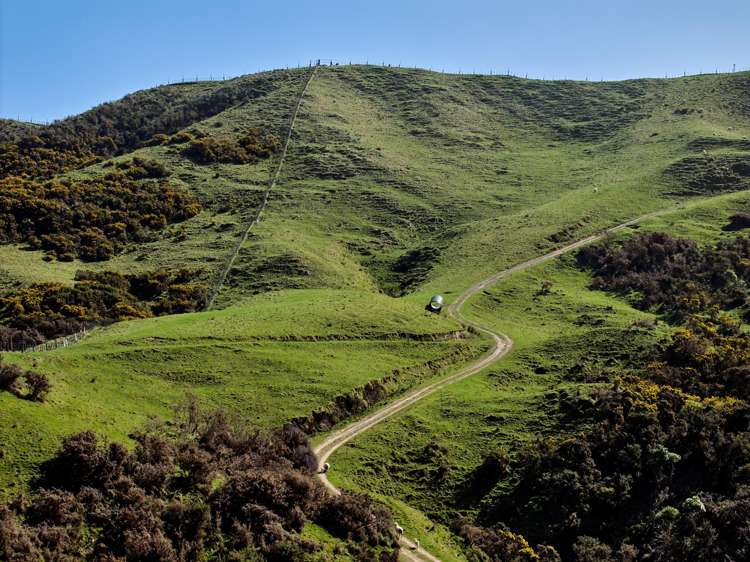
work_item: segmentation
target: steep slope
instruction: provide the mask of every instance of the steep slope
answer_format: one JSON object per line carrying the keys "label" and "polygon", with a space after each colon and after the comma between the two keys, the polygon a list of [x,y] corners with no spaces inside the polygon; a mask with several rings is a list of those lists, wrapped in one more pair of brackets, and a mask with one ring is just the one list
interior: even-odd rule
{"label": "steep slope", "polygon": [[262,245],[284,238],[284,233],[296,232],[295,243],[337,249],[336,258],[357,262],[380,288],[399,295],[423,284],[426,290],[456,290],[470,268],[479,277],[564,241],[668,203],[679,180],[669,167],[694,152],[696,138],[741,140],[748,117],[742,104],[745,75],[696,77],[677,80],[646,80],[617,83],[549,83],[506,77],[447,76],[429,72],[367,67],[322,68],[310,89],[310,105],[298,126],[300,140],[290,151],[287,175],[268,208],[268,221],[256,232]]}

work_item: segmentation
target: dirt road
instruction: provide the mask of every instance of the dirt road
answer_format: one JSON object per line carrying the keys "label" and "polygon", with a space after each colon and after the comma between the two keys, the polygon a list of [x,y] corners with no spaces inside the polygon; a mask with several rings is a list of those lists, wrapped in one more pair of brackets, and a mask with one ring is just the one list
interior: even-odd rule
{"label": "dirt road", "polygon": [[[470,376],[491,365],[509,352],[513,344],[510,338],[487,327],[465,318],[461,313],[461,309],[468,299],[500,280],[513,274],[527,269],[601,239],[647,219],[672,211],[672,208],[647,214],[584,238],[545,254],[496,273],[482,280],[460,294],[448,308],[448,314],[465,326],[469,326],[489,336],[494,342],[493,347],[476,362],[425,386],[413,390],[368,415],[333,432],[314,448],[321,467],[333,453],[350,440],[394,415],[407,409],[420,400],[447,386]],[[402,556],[414,562],[428,560],[432,562],[440,562],[440,559],[432,555],[422,548],[417,549],[415,544],[407,538],[401,538]],[[318,476],[332,494],[341,494],[340,490],[329,481],[325,473]]]}

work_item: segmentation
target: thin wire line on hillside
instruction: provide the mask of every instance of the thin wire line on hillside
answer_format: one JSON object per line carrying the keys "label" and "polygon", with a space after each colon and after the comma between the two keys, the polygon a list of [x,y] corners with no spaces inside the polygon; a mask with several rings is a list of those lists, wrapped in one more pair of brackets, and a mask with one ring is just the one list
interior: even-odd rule
{"label": "thin wire line on hillside", "polygon": [[296,120],[306,91],[316,71],[316,67],[313,67],[306,79],[303,87],[296,101],[280,157],[274,173],[269,180],[268,186],[264,192],[263,199],[254,216],[243,231],[241,236],[226,260],[220,272],[216,283],[212,288],[204,310],[210,310],[223,286],[241,248],[246,241],[252,229],[260,220],[261,216],[267,205],[269,197],[279,178],[286,156]]}

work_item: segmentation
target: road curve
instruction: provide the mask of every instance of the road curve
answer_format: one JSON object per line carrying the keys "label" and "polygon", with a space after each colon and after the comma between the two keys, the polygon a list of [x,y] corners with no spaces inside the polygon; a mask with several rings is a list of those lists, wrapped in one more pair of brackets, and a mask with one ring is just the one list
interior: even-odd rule
{"label": "road curve", "polygon": [[[366,416],[334,431],[313,449],[321,466],[326,462],[333,453],[350,440],[394,415],[407,409],[420,400],[451,384],[473,375],[497,361],[509,352],[513,344],[510,338],[476,322],[465,318],[461,313],[462,307],[471,297],[500,280],[513,274],[527,269],[601,239],[647,219],[673,211],[673,209],[665,209],[650,213],[617,225],[569,244],[543,255],[498,272],[480,281],[460,294],[447,309],[449,315],[466,327],[470,327],[489,336],[493,342],[493,347],[474,363],[427,385],[413,390]],[[402,547],[401,553],[406,559],[416,562],[428,560],[432,562],[442,561],[422,548],[418,548],[410,539],[403,537],[400,542]],[[342,492],[329,481],[326,474],[319,474],[318,477],[332,494],[338,495]]]}

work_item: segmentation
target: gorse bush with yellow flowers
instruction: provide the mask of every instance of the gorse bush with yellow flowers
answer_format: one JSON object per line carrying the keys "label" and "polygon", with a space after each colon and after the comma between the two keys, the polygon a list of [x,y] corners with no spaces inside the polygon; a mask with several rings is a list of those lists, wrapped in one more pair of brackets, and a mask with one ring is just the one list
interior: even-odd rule
{"label": "gorse bush with yellow flowers", "polygon": [[179,313],[192,312],[202,309],[205,304],[207,287],[196,280],[200,272],[188,270],[158,270],[146,273],[125,275],[114,272],[96,272],[78,271],[74,285],[70,286],[54,283],[36,284],[0,295],[0,341],[5,341],[7,349],[22,348],[48,339],[70,334],[90,325]]}
{"label": "gorse bush with yellow flowers", "polygon": [[[627,296],[639,307],[659,311],[675,328],[671,335],[629,372],[621,372],[608,387],[597,386],[590,394],[557,393],[557,408],[568,429],[565,436],[548,438],[524,449],[518,457],[490,456],[474,471],[482,481],[470,476],[463,487],[475,494],[480,511],[476,526],[464,526],[461,533],[472,546],[492,558],[507,557],[508,537],[518,533],[532,544],[552,545],[564,560],[610,562],[657,560],[744,560],[750,558],[750,336],[741,321],[747,302],[747,283],[750,279],[750,240],[742,236],[706,247],[659,232],[587,248],[578,253],[578,263],[595,274],[591,287]],[[519,541],[509,543],[522,552]],[[534,559],[513,554],[517,560]]]}
{"label": "gorse bush with yellow flowers", "polygon": [[46,250],[48,257],[69,261],[77,258],[87,261],[107,260],[131,242],[143,241],[169,224],[186,220],[199,213],[201,206],[193,196],[170,185],[166,177],[169,173],[159,164],[139,159],[134,159],[127,163],[118,165],[100,178],[83,180],[54,180],[42,182],[15,177],[0,179],[0,243],[25,242],[30,248]]}

